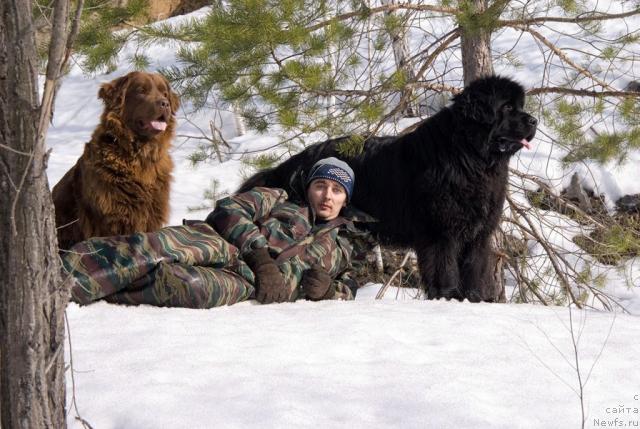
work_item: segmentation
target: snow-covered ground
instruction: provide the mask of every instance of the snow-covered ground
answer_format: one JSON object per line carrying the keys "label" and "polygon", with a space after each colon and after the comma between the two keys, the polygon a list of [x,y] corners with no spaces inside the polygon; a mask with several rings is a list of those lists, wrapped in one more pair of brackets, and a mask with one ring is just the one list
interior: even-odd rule
{"label": "snow-covered ground", "polygon": [[[303,302],[264,306],[245,303],[208,311],[199,310],[119,307],[103,303],[81,308],[74,304],[69,307],[78,410],[96,428],[339,428],[580,428],[581,416],[580,391],[568,309],[525,305],[496,305],[414,300],[403,301],[360,299],[353,302]],[[640,407],[640,372],[638,368],[640,324],[634,316],[573,310],[574,324],[587,427],[599,427],[601,421],[622,420],[639,426],[640,414],[632,412]],[[74,419],[74,409],[68,420],[71,427],[82,427]]]}
{"label": "snow-covered ground", "polygon": [[[118,306],[101,303],[81,308],[72,304],[68,311],[72,339],[75,394],[81,416],[97,428],[374,427],[537,428],[580,427],[579,382],[569,320],[569,310],[562,307],[472,304],[399,299],[390,291],[382,302],[374,300],[378,285],[362,289],[355,302],[305,302],[264,306],[247,303],[205,311]],[[573,310],[573,329],[577,342],[587,427],[613,426],[640,427],[640,372],[637,367],[640,350],[640,320],[638,316]],[[171,224],[179,224],[183,218],[204,218],[210,210],[189,211],[203,203],[203,191],[216,179],[222,192],[237,189],[244,170],[239,154],[277,144],[279,136],[252,134],[236,137],[230,112],[191,114],[187,104],[178,116],[180,124],[172,155],[176,164],[171,200]],[[98,120],[103,106],[96,97],[99,85],[129,71],[123,66],[112,74],[88,77],[75,66],[62,84],[47,142],[52,149],[48,173],[51,186],[75,163]],[[581,175],[589,187],[598,186],[611,202],[621,195],[640,192],[637,170],[640,153],[632,153],[624,166],[594,165]],[[566,185],[570,175],[559,161],[559,149],[542,138],[531,152],[522,152],[512,161],[515,168],[545,177],[557,190]],[[209,130],[208,120],[215,119],[235,152],[222,162],[214,161],[193,167],[187,159],[197,146],[200,129]],[[640,315],[640,272],[632,260],[623,269],[608,276],[607,291],[614,294],[632,314]],[[171,64],[175,59],[173,46],[150,46],[147,51],[155,68]],[[524,85],[535,85],[538,65],[533,64],[515,76]],[[504,34],[495,49],[508,48],[512,42]],[[81,427],[70,410],[69,426]],[[73,386],[68,376],[69,405]]]}

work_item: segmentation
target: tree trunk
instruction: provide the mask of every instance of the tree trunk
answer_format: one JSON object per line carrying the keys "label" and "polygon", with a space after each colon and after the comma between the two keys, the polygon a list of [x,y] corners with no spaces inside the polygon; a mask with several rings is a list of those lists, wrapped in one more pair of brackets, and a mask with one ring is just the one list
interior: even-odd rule
{"label": "tree trunk", "polygon": [[[463,29],[461,40],[461,53],[463,68],[463,76],[465,86],[474,80],[494,73],[492,61],[491,48],[491,30],[480,28],[472,31],[468,29]],[[490,290],[476,291],[485,301],[501,302],[505,302],[505,283],[503,269],[502,258],[499,256],[495,258],[496,263],[494,271],[494,285]],[[502,254],[495,249],[504,249],[504,244],[503,235],[498,229],[493,235],[491,240],[495,255]],[[470,2],[476,14],[480,14],[486,11],[488,6],[488,0],[471,0]]]}
{"label": "tree trunk", "polygon": [[[401,28],[393,29],[389,34],[391,38],[394,57],[397,69],[403,71],[407,82],[415,82],[415,74],[412,66],[409,61],[411,56],[407,36],[408,29],[404,26]],[[406,86],[401,93],[401,99],[406,101],[401,112],[404,117],[416,117],[416,110],[413,106],[413,91],[410,86]],[[380,0],[383,5],[397,4],[399,0]],[[397,12],[386,11],[384,15],[390,15]]]}
{"label": "tree trunk", "polygon": [[234,123],[237,136],[244,136],[246,133],[246,128],[245,121],[237,104],[233,102],[232,106],[232,110],[234,119]]}
{"label": "tree trunk", "polygon": [[[491,30],[481,28],[472,30],[464,29],[461,39],[461,52],[463,67],[463,76],[465,86],[475,79],[492,74],[493,74],[493,68],[491,52]],[[480,14],[487,10],[488,0],[471,0],[469,1],[476,14]]]}
{"label": "tree trunk", "polygon": [[40,110],[38,97],[37,58],[30,0],[1,0],[0,7],[0,217],[0,376],[0,420],[2,428],[65,428],[64,341],[63,315],[68,299],[68,292],[61,281],[52,203],[46,176],[46,155],[43,135],[38,137]]}

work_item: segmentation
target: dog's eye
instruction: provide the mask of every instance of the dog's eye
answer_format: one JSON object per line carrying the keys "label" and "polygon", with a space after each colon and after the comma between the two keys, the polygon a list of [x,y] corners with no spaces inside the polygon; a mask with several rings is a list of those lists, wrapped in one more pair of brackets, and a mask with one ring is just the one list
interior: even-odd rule
{"label": "dog's eye", "polygon": [[145,88],[143,87],[138,87],[136,90],[137,93],[141,94],[145,94],[147,92]]}

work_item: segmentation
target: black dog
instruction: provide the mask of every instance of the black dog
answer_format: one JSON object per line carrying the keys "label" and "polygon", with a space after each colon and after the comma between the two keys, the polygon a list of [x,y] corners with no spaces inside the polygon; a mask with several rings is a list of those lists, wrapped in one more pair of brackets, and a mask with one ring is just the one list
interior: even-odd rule
{"label": "black dog", "polygon": [[330,156],[337,156],[346,160],[354,170],[356,179],[352,204],[380,220],[372,229],[384,243],[416,249],[423,286],[429,298],[467,298],[472,301],[491,300],[495,295],[492,268],[491,235],[498,225],[504,202],[508,178],[509,158],[524,146],[528,147],[536,132],[537,120],[522,110],[525,97],[523,88],[512,80],[501,77],[487,77],[475,81],[453,98],[453,103],[425,121],[413,132],[397,137],[373,137],[366,139],[363,153],[351,158],[339,156],[338,148],[348,137],[330,140],[313,145],[274,168],[257,173],[242,184],[239,193],[257,186],[281,187],[302,199],[305,191],[299,188],[306,171],[318,160]]}

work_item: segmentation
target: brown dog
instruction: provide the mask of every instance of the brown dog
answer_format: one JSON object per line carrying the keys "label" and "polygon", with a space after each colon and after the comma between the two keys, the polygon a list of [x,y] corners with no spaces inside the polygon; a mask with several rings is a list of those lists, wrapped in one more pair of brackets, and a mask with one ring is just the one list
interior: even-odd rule
{"label": "brown dog", "polygon": [[55,208],[59,247],[66,250],[77,242],[95,236],[107,236],[157,230],[169,219],[169,190],[173,163],[168,152],[175,130],[176,123],[174,115],[179,105],[179,99],[171,89],[166,79],[159,74],[140,72],[132,72],[111,82],[102,85],[98,94],[105,104],[100,123],[93,133],[91,141],[86,144],[82,155],[77,162],[54,187],[52,193]]}

